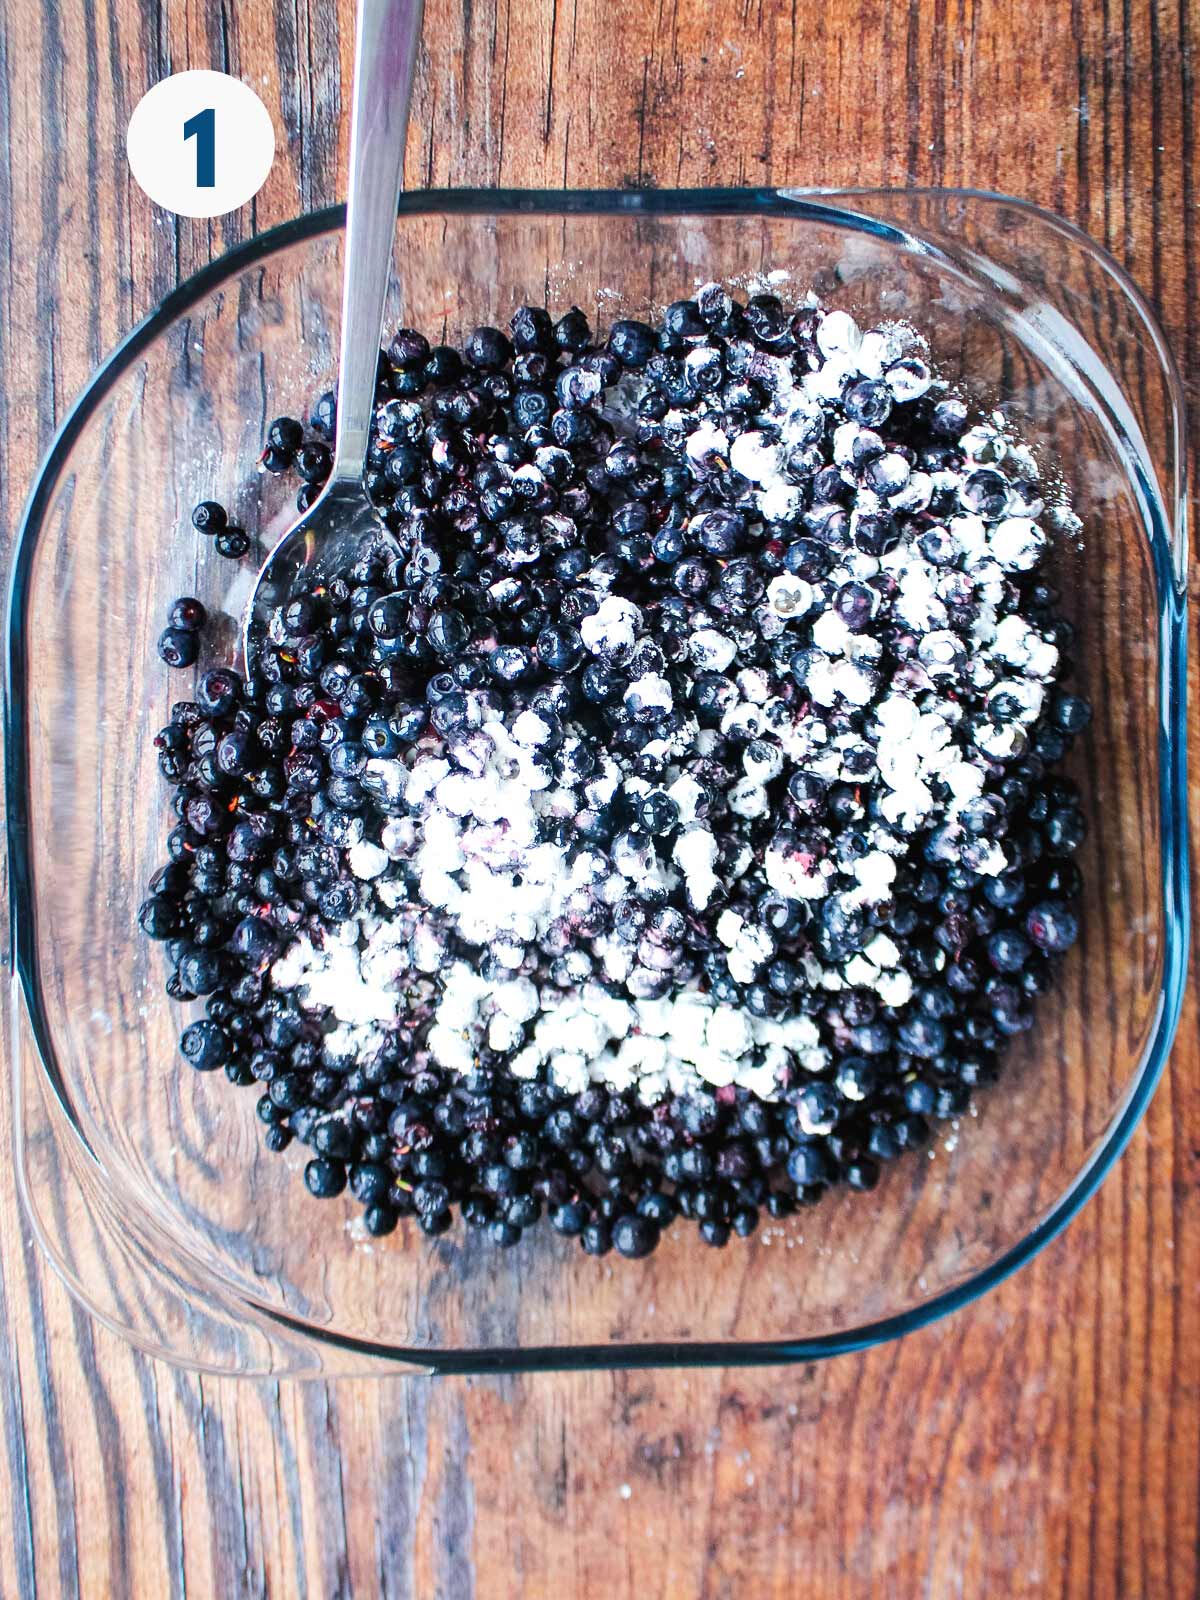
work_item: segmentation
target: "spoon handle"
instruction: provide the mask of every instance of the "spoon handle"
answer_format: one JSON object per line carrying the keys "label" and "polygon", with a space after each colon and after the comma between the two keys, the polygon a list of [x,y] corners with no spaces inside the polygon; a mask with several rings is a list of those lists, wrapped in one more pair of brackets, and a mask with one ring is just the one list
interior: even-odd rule
{"label": "spoon handle", "polygon": [[358,0],[353,89],[336,436],[331,480],[362,482],[375,390],[385,298],[389,280],[416,57],[420,40],[424,0]]}

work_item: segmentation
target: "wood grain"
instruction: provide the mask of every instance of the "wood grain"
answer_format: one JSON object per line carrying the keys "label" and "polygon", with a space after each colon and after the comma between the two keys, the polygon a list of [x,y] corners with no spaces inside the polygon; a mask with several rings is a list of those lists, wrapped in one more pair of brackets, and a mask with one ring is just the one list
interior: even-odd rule
{"label": "wood grain", "polygon": [[[294,1386],[202,1381],[141,1359],[87,1320],[36,1255],[6,1172],[0,1174],[0,1438],[0,1596],[384,1596],[411,1599],[604,1594],[618,1600],[991,1595],[1190,1600],[1200,1585],[1200,1023],[1191,997],[1170,1067],[1144,1126],[1095,1203],[1034,1265],[970,1310],[896,1345],[803,1370]],[[840,0],[809,8],[787,0],[658,0],[644,6],[583,0],[430,0],[407,169],[408,184],[946,183],[1005,189],[1042,201],[1083,226],[1131,269],[1155,302],[1191,383],[1198,376],[1195,25],[1188,1]],[[105,351],[178,280],[240,237],[338,195],[347,134],[340,113],[351,48],[349,0],[8,0],[0,10],[0,526],[7,538],[52,425]],[[251,80],[277,119],[277,166],[252,207],[210,224],[157,214],[128,178],[122,132],[139,95],[167,71],[213,65]]]}

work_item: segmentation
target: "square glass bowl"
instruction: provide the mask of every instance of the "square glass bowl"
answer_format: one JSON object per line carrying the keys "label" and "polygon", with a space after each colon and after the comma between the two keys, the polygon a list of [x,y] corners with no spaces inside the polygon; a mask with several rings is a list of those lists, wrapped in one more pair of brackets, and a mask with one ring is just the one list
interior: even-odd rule
{"label": "square glass bowl", "polygon": [[810,289],[863,320],[908,319],[930,339],[938,371],[976,401],[1003,410],[1069,484],[1084,533],[1058,542],[1052,558],[1078,638],[1076,680],[1096,711],[1071,760],[1090,821],[1081,940],[996,1086],[927,1152],[893,1163],[873,1194],[836,1193],[805,1213],[718,1252],[678,1226],[647,1262],[596,1261],[542,1227],[505,1253],[460,1228],[430,1243],[409,1222],[379,1242],[350,1229],[351,1202],[314,1202],[301,1183],[302,1147],[277,1158],[263,1151],[252,1093],[188,1069],[176,1051],[184,1013],[163,996],[164,958],[136,929],[135,912],[172,820],[151,739],[191,680],[161,667],[154,642],[176,594],[197,594],[218,621],[205,654],[237,662],[237,622],[253,576],[191,532],[189,507],[212,496],[266,545],[291,519],[292,494],[254,470],[268,420],[301,411],[334,380],[343,214],[332,208],[262,235],[184,283],[109,358],[67,418],[32,491],[15,555],[8,629],[8,814],[15,956],[17,1175],[43,1249],[88,1309],[146,1350],[204,1370],[247,1373],[482,1370],[809,1359],[896,1336],[968,1301],[1034,1254],[1096,1189],[1146,1107],[1176,1026],[1186,961],[1185,758],[1185,439],[1179,380],[1154,319],[1121,268],[1076,230],[1016,200],[967,192],[749,191],[669,193],[424,193],[402,199],[388,321],[452,339],[478,323],[503,324],[521,302],[581,307],[601,326],[688,293],[707,278],[743,288],[768,272],[784,297]]}

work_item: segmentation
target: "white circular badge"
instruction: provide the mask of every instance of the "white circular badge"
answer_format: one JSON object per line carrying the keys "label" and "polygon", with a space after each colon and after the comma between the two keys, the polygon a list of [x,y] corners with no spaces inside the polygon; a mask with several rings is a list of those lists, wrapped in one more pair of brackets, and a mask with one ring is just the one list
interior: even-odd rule
{"label": "white circular badge", "polygon": [[225,214],[249,202],[266,180],[274,158],[275,137],[270,115],[255,90],[239,79],[216,71],[194,70],[172,75],[152,87],[136,106],[127,129],[127,156],[135,180],[153,202],[168,211],[197,219]]}

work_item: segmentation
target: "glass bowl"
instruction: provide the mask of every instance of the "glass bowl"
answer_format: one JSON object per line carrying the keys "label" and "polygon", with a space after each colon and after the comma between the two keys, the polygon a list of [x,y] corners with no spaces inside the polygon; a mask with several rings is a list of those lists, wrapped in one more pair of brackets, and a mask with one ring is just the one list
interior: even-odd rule
{"label": "glass bowl", "polygon": [[268,419],[303,409],[334,380],[343,218],[340,208],[301,218],[238,248],[174,291],[103,366],[66,420],[34,487],[15,554],[8,632],[8,813],[17,994],[16,1099],[18,1183],[39,1240],[69,1285],[94,1314],[151,1353],[214,1372],[307,1374],[397,1369],[462,1371],[806,1360],[897,1336],[967,1302],[1029,1258],[1071,1218],[1114,1162],[1149,1100],[1176,1027],[1186,960],[1184,424],[1178,376],[1151,314],[1121,268],[1074,229],[1016,200],[968,192],[826,193],[751,190],[684,193],[425,193],[403,197],[389,319],[453,337],[477,323],[504,323],[518,303],[578,304],[602,324],[675,298],[711,277],[738,285],[775,271],[783,294],[811,288],[865,320],[906,317],[930,338],[939,370],[982,404],[1001,407],[1068,479],[1084,533],[1056,544],[1053,560],[1078,637],[1077,680],[1097,714],[1071,758],[1089,813],[1083,936],[998,1085],[926,1152],[892,1164],[874,1194],[841,1193],[720,1253],[679,1227],[647,1262],[597,1261],[542,1228],[505,1254],[458,1228],[431,1244],[409,1224],[375,1242],[350,1227],[351,1202],[316,1203],[298,1178],[303,1152],[265,1153],[252,1095],[185,1068],[175,1050],[182,1014],[163,994],[163,956],[138,933],[134,914],[171,824],[151,738],[190,681],[161,668],[154,644],[170,599],[192,592],[221,620],[214,646],[232,662],[252,567],[225,562],[187,526],[193,502],[217,497],[265,543],[288,522],[292,495],[254,470]]}

